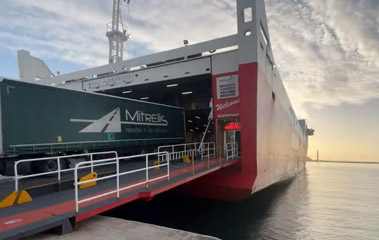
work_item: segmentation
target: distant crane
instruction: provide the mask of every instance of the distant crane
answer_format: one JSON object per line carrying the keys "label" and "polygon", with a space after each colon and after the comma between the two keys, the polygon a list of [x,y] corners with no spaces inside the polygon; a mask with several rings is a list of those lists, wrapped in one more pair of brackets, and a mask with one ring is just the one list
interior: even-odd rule
{"label": "distant crane", "polygon": [[[107,24],[107,30],[106,35],[109,40],[109,63],[115,63],[123,61],[123,44],[128,40],[131,35],[126,32],[128,31],[127,27],[123,24],[122,17],[122,0],[113,0],[113,7],[112,22]],[[125,2],[130,3],[130,0],[127,1],[123,0]]]}

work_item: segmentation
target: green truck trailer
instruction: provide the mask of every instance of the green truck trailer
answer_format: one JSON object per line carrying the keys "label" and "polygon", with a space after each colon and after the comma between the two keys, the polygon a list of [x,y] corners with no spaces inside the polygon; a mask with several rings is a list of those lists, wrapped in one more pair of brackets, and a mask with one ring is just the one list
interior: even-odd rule
{"label": "green truck trailer", "polygon": [[159,145],[185,142],[184,109],[176,107],[101,94],[70,90],[11,80],[0,79],[0,175],[12,170],[15,160],[33,156],[37,157],[41,156],[105,150],[105,149],[136,150],[151,149]]}

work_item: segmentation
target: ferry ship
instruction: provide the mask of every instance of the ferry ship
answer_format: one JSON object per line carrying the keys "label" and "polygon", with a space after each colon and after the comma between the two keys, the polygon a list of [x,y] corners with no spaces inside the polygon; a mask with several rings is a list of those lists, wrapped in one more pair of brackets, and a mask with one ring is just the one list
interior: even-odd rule
{"label": "ferry ship", "polygon": [[[253,194],[275,183],[289,179],[304,170],[307,158],[308,138],[314,131],[308,128],[306,121],[297,119],[274,59],[271,43],[280,39],[271,39],[268,28],[264,0],[236,0],[237,33],[232,35],[199,43],[191,44],[185,39],[183,47],[131,59],[123,60],[123,43],[129,39],[128,31],[121,19],[122,0],[114,0],[113,17],[106,34],[109,39],[109,64],[66,74],[54,75],[44,63],[25,50],[18,51],[20,80],[3,79],[0,87],[2,100],[2,117],[10,113],[16,120],[18,115],[9,108],[9,104],[18,103],[20,107],[34,102],[23,98],[33,91],[39,92],[52,102],[59,118],[50,117],[49,106],[39,100],[41,115],[50,131],[40,131],[40,137],[13,137],[20,132],[2,131],[0,169],[6,173],[16,173],[16,180],[30,176],[37,177],[45,172],[60,176],[62,171],[74,171],[75,195],[71,195],[75,201],[67,203],[65,217],[76,223],[89,217],[139,198],[151,199],[155,195],[171,189],[200,197],[232,201],[240,201],[248,198]],[[97,163],[117,164],[117,169],[112,177],[117,177],[117,186],[110,185],[109,195],[118,194],[110,204],[109,199],[81,209],[78,205],[109,196],[92,185],[90,198],[83,200],[78,197],[79,185],[102,180],[107,181],[111,176],[99,177],[92,171],[95,163],[92,156],[101,151],[112,151],[106,154],[116,154],[111,159],[105,158]],[[120,176],[134,174],[137,170],[119,173],[123,166],[118,163],[122,160],[146,157],[146,162],[141,163],[141,171],[146,171],[145,187],[133,196],[123,195],[128,186],[121,189]],[[0,203],[11,203],[7,210],[7,218],[0,219],[6,221],[13,217],[11,208],[27,195],[17,184],[15,191]],[[78,167],[91,167],[91,175],[79,179]],[[168,174],[151,180],[153,168]],[[30,119],[29,123],[38,125],[38,121],[24,114],[23,119]],[[17,96],[11,99],[10,94],[16,94],[19,89],[26,89]],[[186,164],[173,169],[176,160]],[[0,122],[2,128],[12,120],[5,117],[6,121]],[[151,183],[167,177],[167,183]],[[35,159],[44,163],[33,168]],[[152,163],[148,158],[153,155],[157,157]],[[60,133],[60,126],[64,126],[66,132]],[[52,127],[55,118],[59,126]],[[32,197],[25,197],[29,205]],[[31,130],[27,134],[36,135]],[[71,96],[78,100],[74,103]],[[70,194],[63,191],[60,195]],[[18,173],[22,170],[24,175]]]}

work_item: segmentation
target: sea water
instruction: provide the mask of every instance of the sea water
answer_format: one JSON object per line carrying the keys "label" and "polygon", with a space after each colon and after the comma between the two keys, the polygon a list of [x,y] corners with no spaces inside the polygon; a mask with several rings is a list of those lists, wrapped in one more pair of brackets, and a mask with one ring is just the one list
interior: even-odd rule
{"label": "sea water", "polygon": [[288,181],[275,185],[255,194],[246,201],[238,203],[231,203],[193,198],[172,193],[167,193],[159,196],[149,202],[135,202],[107,213],[109,215],[127,219],[134,220],[205,234],[225,239],[276,239],[280,240],[293,239],[379,239],[379,165],[371,164],[315,163],[307,163],[307,169],[296,177]]}

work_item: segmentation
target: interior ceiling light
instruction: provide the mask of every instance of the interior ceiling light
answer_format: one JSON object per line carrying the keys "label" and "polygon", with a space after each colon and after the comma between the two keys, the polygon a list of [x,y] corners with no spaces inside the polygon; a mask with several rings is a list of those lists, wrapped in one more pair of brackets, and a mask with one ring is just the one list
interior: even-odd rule
{"label": "interior ceiling light", "polygon": [[188,131],[193,132],[193,129],[191,129]]}
{"label": "interior ceiling light", "polygon": [[188,120],[188,122],[192,123],[193,121],[192,120]]}
{"label": "interior ceiling light", "polygon": [[178,84],[170,84],[165,86],[168,88],[173,87],[179,86],[178,85]]}
{"label": "interior ceiling light", "polygon": [[182,92],[182,95],[186,95],[194,93],[191,91],[187,91],[189,92]]}
{"label": "interior ceiling light", "polygon": [[150,98],[148,97],[141,97],[140,100],[148,100]]}
{"label": "interior ceiling light", "polygon": [[198,116],[194,116],[198,119],[200,119],[200,117]]}
{"label": "interior ceiling light", "polygon": [[198,127],[194,128],[198,130],[199,128]]}
{"label": "interior ceiling light", "polygon": [[126,90],[128,91],[124,91],[121,93],[126,94],[132,93],[132,91],[130,90]]}

